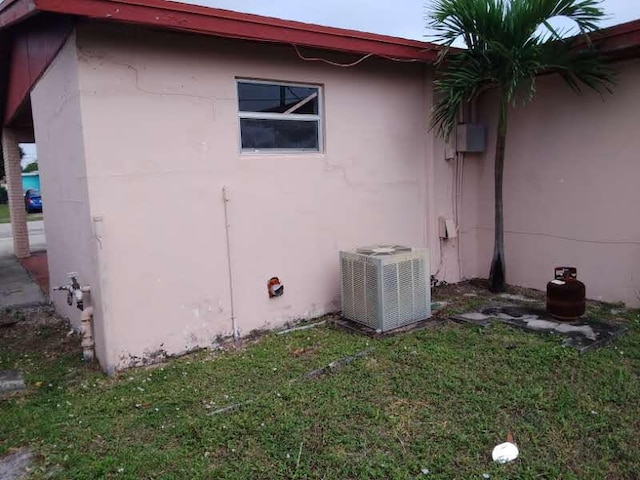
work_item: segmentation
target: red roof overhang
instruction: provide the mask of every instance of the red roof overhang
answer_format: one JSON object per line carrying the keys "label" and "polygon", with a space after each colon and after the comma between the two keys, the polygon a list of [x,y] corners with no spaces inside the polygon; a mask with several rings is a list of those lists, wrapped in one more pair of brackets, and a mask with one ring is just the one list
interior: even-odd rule
{"label": "red roof overhang", "polygon": [[[0,46],[0,113],[5,102],[6,88],[9,75],[10,51],[6,45],[26,32],[33,26],[32,17],[48,18],[52,21],[80,18],[138,25],[156,28],[229,38],[294,45],[362,55],[372,55],[389,59],[412,60],[430,63],[435,61],[440,50],[439,46],[435,44],[382,35],[329,27],[200,6],[189,5],[166,0],[6,0],[0,4],[0,40],[4,44]],[[640,55],[640,19],[599,31],[591,35],[592,41],[613,60],[622,59]],[[584,43],[583,39],[576,39],[577,46]],[[30,90],[33,85],[27,85],[26,92]]]}
{"label": "red roof overhang", "polygon": [[4,29],[14,24],[22,21],[26,19],[30,16],[37,13],[33,1],[10,0],[6,0],[2,3],[0,3],[0,29]]}
{"label": "red roof overhang", "polygon": [[[640,20],[636,20],[597,31],[589,35],[591,42],[610,59],[615,60],[640,56]],[[587,44],[585,38],[576,37],[576,46],[582,46]]]}
{"label": "red roof overhang", "polygon": [[0,7],[0,30],[40,12],[47,12],[100,20],[134,24],[201,34],[266,42],[286,43],[309,47],[359,54],[369,54],[406,60],[434,61],[440,48],[433,44],[388,36],[322,26],[224,10],[184,4],[165,0],[7,0]]}
{"label": "red roof overhang", "polygon": [[[73,29],[73,23],[71,17],[59,16],[40,16],[29,20],[29,28],[17,29],[13,34],[11,40],[6,42],[0,50],[0,82],[4,89],[0,91],[2,95],[0,117],[6,123],[14,121],[19,113],[27,113],[30,120],[30,112],[23,112],[25,103],[29,100],[30,91],[44,72],[55,58]],[[8,36],[8,32],[0,32],[4,36]]]}
{"label": "red roof overhang", "polygon": [[[138,25],[155,28],[252,41],[286,44],[361,55],[371,55],[389,59],[434,62],[441,47],[433,44],[394,37],[291,21],[206,7],[184,4],[166,0],[6,0],[0,4],[0,112],[0,121],[4,112],[4,123],[10,122],[18,115],[28,99],[28,93],[62,44],[58,29],[52,34],[47,26],[54,27],[58,24],[69,25],[71,19],[87,19]],[[25,42],[34,44],[25,50],[20,48]]]}

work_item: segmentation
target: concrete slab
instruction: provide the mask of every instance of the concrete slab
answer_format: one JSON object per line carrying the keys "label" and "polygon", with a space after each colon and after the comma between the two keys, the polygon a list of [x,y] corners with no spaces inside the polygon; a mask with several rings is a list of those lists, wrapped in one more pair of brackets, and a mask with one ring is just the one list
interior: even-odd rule
{"label": "concrete slab", "polygon": [[0,479],[5,480],[19,480],[26,479],[28,475],[28,469],[32,466],[34,458],[33,451],[29,448],[22,448],[0,459]]}
{"label": "concrete slab", "polygon": [[[22,390],[26,388],[25,380],[21,371],[17,370],[4,370],[0,372],[0,394],[16,391]],[[1,475],[0,479],[3,478]]]}
{"label": "concrete slab", "polygon": [[[533,330],[540,331],[554,330],[558,325],[558,323],[545,320],[535,319],[527,319],[526,323],[527,327]],[[502,316],[501,319],[510,320],[514,319],[507,316]]]}
{"label": "concrete slab", "polygon": [[13,308],[21,308],[39,305],[46,303],[45,298],[37,284],[31,278],[16,258],[12,255],[0,256],[0,309]]}
{"label": "concrete slab", "polygon": [[563,324],[559,324],[553,329],[559,333],[574,334],[580,334],[587,338],[591,340],[597,340],[597,336],[592,326],[586,325]]}
{"label": "concrete slab", "polygon": [[528,298],[521,295],[516,295],[505,293],[503,293],[499,295],[499,297],[505,300],[511,301],[530,302],[534,302],[537,300],[529,298]]}
{"label": "concrete slab", "polygon": [[562,322],[550,316],[542,306],[533,304],[524,306],[505,303],[496,303],[483,306],[478,311],[464,313],[454,316],[452,320],[486,327],[493,321],[498,321],[530,332],[541,333],[547,333],[564,336],[563,345],[572,347],[581,352],[585,352],[591,349],[600,347],[626,332],[624,327],[609,324],[585,318],[580,319],[574,322]]}
{"label": "concrete slab", "polygon": [[485,327],[491,323],[492,318],[490,315],[486,315],[479,312],[469,312],[454,316],[452,319],[464,323],[469,323],[474,324]]}

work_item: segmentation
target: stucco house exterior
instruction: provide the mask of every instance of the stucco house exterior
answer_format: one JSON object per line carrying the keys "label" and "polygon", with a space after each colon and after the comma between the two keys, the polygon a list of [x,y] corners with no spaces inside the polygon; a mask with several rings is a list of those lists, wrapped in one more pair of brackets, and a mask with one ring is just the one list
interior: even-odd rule
{"label": "stucco house exterior", "polygon": [[[16,256],[30,255],[24,215],[16,207],[16,143],[35,139],[38,148],[51,286],[64,284],[68,272],[76,271],[81,282],[91,286],[96,355],[108,373],[158,358],[209,346],[220,338],[276,327],[292,320],[316,316],[339,309],[338,251],[364,245],[393,243],[429,248],[434,275],[451,282],[487,274],[490,257],[492,147],[483,153],[463,154],[428,131],[437,45],[157,0],[6,0],[0,6],[0,97],[4,114],[2,144],[9,186]],[[514,122],[506,176],[508,282],[542,289],[557,264],[576,264],[591,297],[632,302],[640,284],[640,225],[631,220],[640,195],[629,183],[640,171],[637,155],[640,140],[633,127],[638,105],[638,24],[603,33],[599,41],[621,68],[619,92],[605,103],[598,97],[573,98],[551,78],[542,81],[540,98]],[[494,124],[494,111],[490,93],[469,112],[466,122]],[[57,309],[77,324],[79,315],[58,292],[50,293]],[[453,219],[460,233],[454,238],[440,239],[439,219]],[[276,275],[286,287],[283,297],[269,298],[266,282]]]}

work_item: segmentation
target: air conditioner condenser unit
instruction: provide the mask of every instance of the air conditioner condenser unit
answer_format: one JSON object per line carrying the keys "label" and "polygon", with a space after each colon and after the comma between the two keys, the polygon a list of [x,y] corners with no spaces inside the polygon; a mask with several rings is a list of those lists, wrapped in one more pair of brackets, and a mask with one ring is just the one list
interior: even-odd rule
{"label": "air conditioner condenser unit", "polygon": [[385,332],[427,319],[431,314],[430,275],[428,250],[399,246],[362,247],[353,252],[340,251],[341,277],[342,317],[367,326],[379,332]]}

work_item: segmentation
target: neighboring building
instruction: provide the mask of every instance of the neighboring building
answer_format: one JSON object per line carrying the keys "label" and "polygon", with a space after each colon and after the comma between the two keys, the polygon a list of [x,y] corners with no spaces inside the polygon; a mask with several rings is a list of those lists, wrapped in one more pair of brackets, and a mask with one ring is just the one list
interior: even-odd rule
{"label": "neighboring building", "polygon": [[39,172],[32,172],[30,173],[22,173],[22,187],[23,191],[32,189],[36,190],[40,190],[40,176]]}
{"label": "neighboring building", "polygon": [[[0,8],[0,84],[5,113],[3,143],[10,187],[15,176],[17,142],[37,141],[52,286],[66,283],[66,272],[77,271],[81,282],[91,284],[97,355],[103,367],[110,372],[164,356],[211,345],[219,337],[263,329],[337,310],[339,304],[338,251],[380,242],[430,247],[434,274],[452,283],[463,277],[486,275],[485,213],[491,202],[485,180],[491,168],[490,158],[452,153],[428,128],[437,47],[431,44],[156,0],[8,0]],[[589,259],[564,248],[562,256],[536,251],[535,266],[549,278],[556,263],[574,264],[586,274]],[[539,277],[513,271],[521,244],[507,243],[508,275],[520,283],[541,288]],[[461,242],[438,239],[438,218],[454,218],[458,210]],[[22,214],[13,208],[16,255],[29,255]],[[284,282],[285,294],[274,299],[267,295],[267,281],[275,275]],[[78,324],[78,312],[66,306],[64,294],[50,294],[58,309]],[[634,260],[632,249],[613,259],[619,270]],[[460,193],[454,171],[464,171],[464,191]],[[539,147],[537,142],[523,138],[514,145]],[[559,228],[562,235],[562,220],[539,228]],[[636,59],[623,66],[634,75]],[[546,183],[528,195],[544,195]],[[491,105],[481,114],[490,123]],[[629,232],[631,240],[640,242],[640,233]],[[616,141],[638,142],[633,135]],[[597,281],[582,275],[588,287]],[[15,205],[16,188],[9,192]]]}

